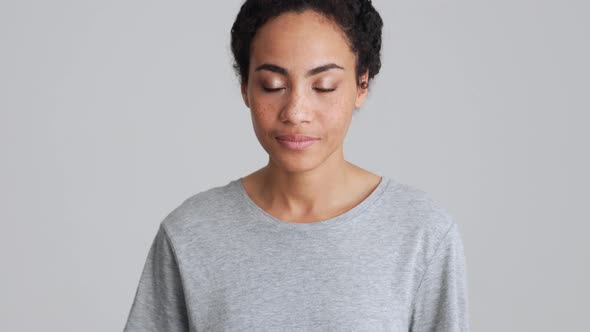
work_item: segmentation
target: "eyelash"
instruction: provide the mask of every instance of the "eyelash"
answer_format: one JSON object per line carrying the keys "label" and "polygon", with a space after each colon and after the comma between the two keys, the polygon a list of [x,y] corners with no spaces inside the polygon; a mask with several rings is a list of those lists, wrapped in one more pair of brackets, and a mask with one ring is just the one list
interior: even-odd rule
{"label": "eyelash", "polygon": [[[277,92],[285,88],[278,88],[274,89],[263,87],[263,90],[266,92],[270,93]],[[315,88],[313,89],[321,93],[325,93],[332,92],[336,90],[335,88],[333,89],[325,89]]]}

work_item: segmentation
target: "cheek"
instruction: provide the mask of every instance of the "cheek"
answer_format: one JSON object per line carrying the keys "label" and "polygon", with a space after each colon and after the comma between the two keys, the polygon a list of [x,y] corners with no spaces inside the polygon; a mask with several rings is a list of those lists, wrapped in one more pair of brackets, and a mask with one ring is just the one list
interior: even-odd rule
{"label": "cheek", "polygon": [[323,108],[331,110],[331,113],[336,113],[340,115],[345,114],[351,113],[354,108],[356,99],[355,96],[355,91],[349,84],[343,83],[338,90],[333,93],[323,96],[318,97],[318,102],[322,104]]}
{"label": "cheek", "polygon": [[258,104],[253,104],[251,108],[251,112],[253,119],[260,123],[267,123],[271,121],[274,117],[274,108],[272,104],[266,104],[268,103],[263,104],[257,103]]}
{"label": "cheek", "polygon": [[325,125],[329,127],[331,132],[335,133],[339,136],[343,135],[347,130],[353,110],[354,104],[351,104],[350,100],[343,96],[342,98],[338,98],[333,101],[330,107],[328,112],[323,113],[322,121]]}
{"label": "cheek", "polygon": [[252,104],[251,107],[251,116],[256,135],[260,138],[265,135],[266,130],[272,126],[275,119],[275,112],[273,106],[269,104]]}

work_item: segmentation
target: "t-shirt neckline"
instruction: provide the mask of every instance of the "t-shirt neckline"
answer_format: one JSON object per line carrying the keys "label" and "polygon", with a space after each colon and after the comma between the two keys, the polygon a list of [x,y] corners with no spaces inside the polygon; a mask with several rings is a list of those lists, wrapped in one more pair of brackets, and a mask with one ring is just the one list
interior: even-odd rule
{"label": "t-shirt neckline", "polygon": [[241,199],[247,206],[248,210],[267,224],[284,229],[300,231],[308,231],[329,228],[346,223],[348,221],[353,219],[370,206],[374,204],[383,194],[389,185],[391,181],[387,176],[380,176],[381,180],[369,195],[365,199],[355,206],[342,214],[326,219],[320,221],[303,223],[291,222],[282,220],[271,215],[259,206],[250,198],[245,189],[242,182],[243,176],[232,181],[232,187],[239,192]]}

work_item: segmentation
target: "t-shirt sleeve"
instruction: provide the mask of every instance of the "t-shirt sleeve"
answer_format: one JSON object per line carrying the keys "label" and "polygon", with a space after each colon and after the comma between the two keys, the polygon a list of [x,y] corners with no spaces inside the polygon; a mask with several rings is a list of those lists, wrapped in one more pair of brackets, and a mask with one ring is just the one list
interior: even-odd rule
{"label": "t-shirt sleeve", "polygon": [[123,332],[146,331],[189,331],[188,315],[179,268],[172,245],[164,227],[161,223],[149,250],[130,311]]}
{"label": "t-shirt sleeve", "polygon": [[469,331],[468,298],[465,260],[463,244],[458,226],[455,222],[453,222],[439,244],[425,271],[421,282],[417,290],[412,308],[410,327],[410,332],[435,331],[453,332],[458,331]]}

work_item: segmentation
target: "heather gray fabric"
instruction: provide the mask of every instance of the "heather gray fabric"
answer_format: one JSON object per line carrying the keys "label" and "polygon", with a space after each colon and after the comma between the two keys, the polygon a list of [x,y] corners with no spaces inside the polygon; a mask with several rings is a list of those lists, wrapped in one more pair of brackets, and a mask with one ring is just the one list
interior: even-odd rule
{"label": "heather gray fabric", "polygon": [[423,191],[384,176],[378,186],[364,201],[345,213],[330,219],[313,223],[291,223],[274,218],[254,203],[245,192],[240,178],[191,196],[176,208],[161,222],[146,260],[124,331],[415,331],[468,331],[467,279],[463,246],[458,226],[450,214]]}

